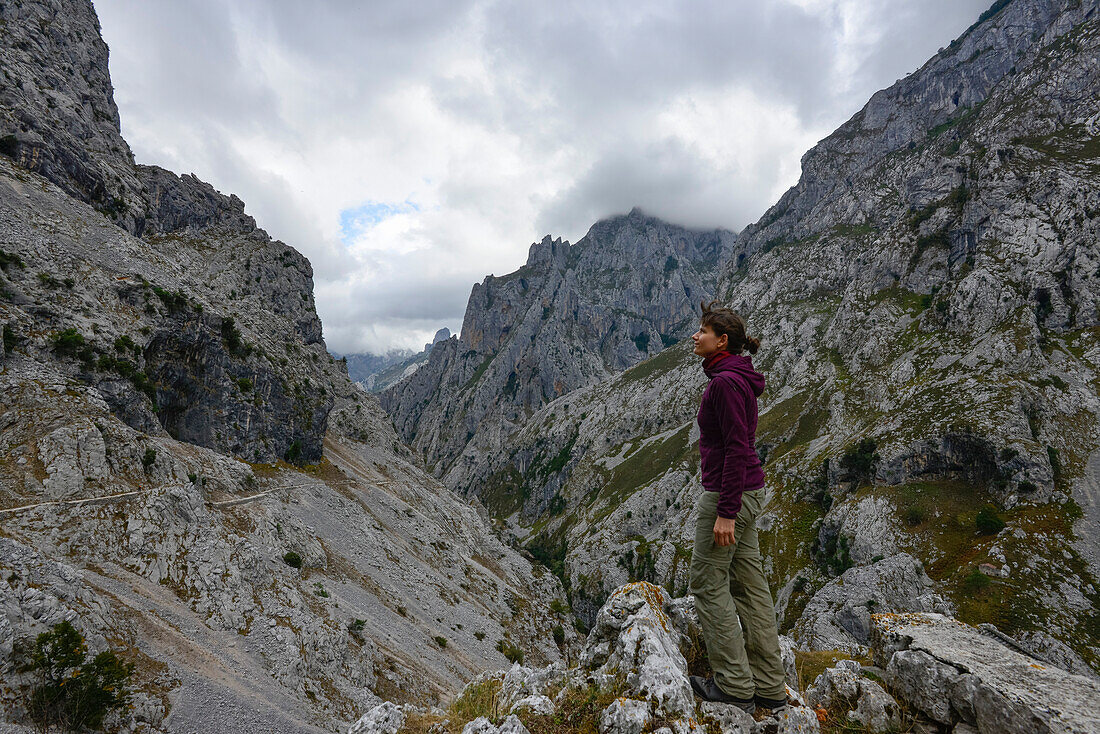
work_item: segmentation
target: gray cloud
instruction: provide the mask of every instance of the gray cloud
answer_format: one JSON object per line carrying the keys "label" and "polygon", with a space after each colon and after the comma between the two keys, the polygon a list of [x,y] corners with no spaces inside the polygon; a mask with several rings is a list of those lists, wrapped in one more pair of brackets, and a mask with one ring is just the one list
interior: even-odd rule
{"label": "gray cloud", "polygon": [[[339,352],[422,346],[440,325],[458,330],[471,284],[490,272],[505,273],[523,263],[529,243],[548,233],[576,240],[597,219],[638,207],[685,225],[739,229],[757,217],[797,178],[800,154],[858,110],[870,95],[913,70],[972,23],[990,0],[825,0],[677,2],[670,0],[540,3],[511,0],[450,0],[302,3],[295,0],[173,3],[139,0],[97,0],[126,138],[139,160],[190,173],[242,198],[261,226],[307,255],[315,267],[318,306],[330,347]],[[374,202],[390,205],[408,201],[417,207],[341,241],[340,212]]]}

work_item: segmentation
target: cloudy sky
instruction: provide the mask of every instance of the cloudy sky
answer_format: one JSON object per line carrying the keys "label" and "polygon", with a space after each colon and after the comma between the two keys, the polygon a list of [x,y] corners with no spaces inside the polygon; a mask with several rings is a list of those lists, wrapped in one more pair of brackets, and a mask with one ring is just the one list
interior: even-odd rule
{"label": "cloudy sky", "polygon": [[125,136],[139,161],[197,175],[223,192],[239,195],[262,228],[306,254],[314,266],[317,301],[329,348],[338,353],[421,347],[442,325],[458,332],[471,285],[489,273],[504,274],[524,264],[530,243],[549,233],[576,242],[596,220],[637,207],[670,221],[690,226],[738,229],[755,220],[798,178],[800,155],[857,111],[871,94],[916,69],[970,25],[992,0],[658,0],[523,2],[508,0],[310,0],[94,0],[111,56],[111,72]]}

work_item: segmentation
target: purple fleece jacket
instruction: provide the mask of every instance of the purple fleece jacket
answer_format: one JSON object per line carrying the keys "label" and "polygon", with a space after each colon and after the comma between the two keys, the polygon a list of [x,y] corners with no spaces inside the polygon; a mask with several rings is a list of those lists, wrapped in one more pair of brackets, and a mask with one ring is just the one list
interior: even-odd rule
{"label": "purple fleece jacket", "polygon": [[730,355],[704,369],[710,381],[703,394],[697,418],[699,424],[702,483],[705,490],[720,492],[717,514],[721,518],[735,519],[740,509],[743,492],[758,489],[764,485],[764,474],[755,447],[755,432],[758,418],[757,399],[764,389],[765,377],[754,369],[749,356]]}

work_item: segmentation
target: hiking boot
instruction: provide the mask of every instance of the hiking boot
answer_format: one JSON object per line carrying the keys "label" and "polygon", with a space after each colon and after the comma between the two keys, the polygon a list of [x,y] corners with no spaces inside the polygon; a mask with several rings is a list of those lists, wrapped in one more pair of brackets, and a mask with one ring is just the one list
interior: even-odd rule
{"label": "hiking boot", "polygon": [[757,707],[771,710],[773,712],[781,711],[787,707],[788,703],[786,695],[781,698],[777,699],[766,698],[759,695],[754,695],[754,702]]}
{"label": "hiking boot", "polygon": [[713,678],[703,678],[699,676],[689,676],[691,686],[696,695],[707,701],[734,705],[747,713],[752,714],[755,710],[755,704],[753,698],[743,699],[725,694],[717,685]]}

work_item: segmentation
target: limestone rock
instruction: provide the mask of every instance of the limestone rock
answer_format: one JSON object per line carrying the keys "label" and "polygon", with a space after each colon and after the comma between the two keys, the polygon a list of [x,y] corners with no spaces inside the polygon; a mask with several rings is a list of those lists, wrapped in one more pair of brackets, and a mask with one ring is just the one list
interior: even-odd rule
{"label": "limestone rock", "polygon": [[390,702],[384,702],[363,716],[349,728],[347,734],[396,734],[405,723],[406,715],[402,707]]}
{"label": "limestone rock", "polygon": [[645,700],[618,698],[605,708],[600,716],[599,727],[600,734],[640,734],[650,721],[649,702]]}
{"label": "limestone rock", "polygon": [[901,697],[935,721],[950,726],[962,721],[984,732],[1090,732],[1100,728],[1100,685],[1095,680],[1043,665],[1032,658],[1003,647],[999,642],[960,622],[935,614],[880,615],[875,616],[872,646],[876,662],[886,668],[887,682]]}
{"label": "limestone rock", "polygon": [[685,675],[686,662],[679,648],[679,633],[672,625],[665,609],[668,595],[659,587],[642,582],[624,586],[611,596],[598,615],[581,657],[583,667],[608,680],[621,677],[632,690],[666,710],[676,712],[690,712],[694,705],[693,693]]}
{"label": "limestone rock", "polygon": [[806,700],[812,706],[820,706],[827,709],[837,707],[847,710],[847,718],[861,725],[869,732],[886,732],[896,730],[901,726],[901,713],[897,703],[879,684],[863,676],[860,664],[850,660],[842,660],[834,667],[823,672],[806,692]]}
{"label": "limestone rock", "polygon": [[835,649],[857,654],[865,652],[870,639],[872,613],[923,611],[946,611],[947,605],[936,593],[920,562],[908,554],[900,553],[871,565],[851,568],[822,588],[807,604],[793,631],[793,637],[801,645],[810,649],[824,650]]}

